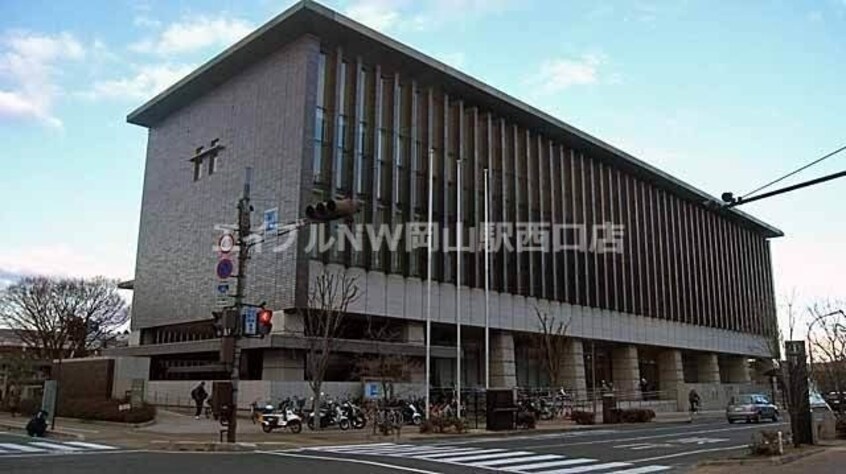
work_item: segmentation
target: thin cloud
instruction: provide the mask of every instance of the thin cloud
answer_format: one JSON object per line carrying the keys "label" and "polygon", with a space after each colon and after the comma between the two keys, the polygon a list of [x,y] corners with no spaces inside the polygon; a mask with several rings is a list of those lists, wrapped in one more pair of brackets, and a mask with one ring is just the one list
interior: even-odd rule
{"label": "thin cloud", "polygon": [[142,100],[149,99],[166,89],[191,72],[196,66],[184,64],[156,64],[154,65],[138,66],[133,74],[120,78],[95,82],[91,89],[83,94],[86,98],[95,99]]}
{"label": "thin cloud", "polygon": [[0,89],[0,121],[33,120],[58,128],[62,126],[61,120],[54,116],[52,108],[56,97],[63,91],[54,81],[60,73],[60,66],[65,63],[82,59],[86,56],[86,49],[71,33],[61,33],[57,35],[47,35],[23,31],[7,32],[0,42],[0,79],[5,79],[6,88]]}
{"label": "thin cloud", "polygon": [[525,82],[539,92],[546,94],[557,93],[572,87],[595,84],[600,81],[600,69],[603,63],[602,58],[596,55],[587,54],[577,59],[565,58],[548,59],[541,64],[537,72],[528,78]]}
{"label": "thin cloud", "polygon": [[[165,27],[153,37],[141,40],[130,45],[129,49],[135,52],[163,55],[172,55],[190,53],[213,47],[226,47],[240,40],[254,29],[253,25],[242,19],[232,19],[223,13],[215,17],[201,16],[197,18],[185,19],[170,24]],[[147,25],[152,26],[151,21],[146,21]]]}
{"label": "thin cloud", "polygon": [[445,24],[466,20],[489,14],[498,14],[510,8],[515,2],[511,0],[428,0],[422,1],[400,0],[354,0],[342,11],[345,15],[378,31],[401,30],[419,31],[435,29]]}

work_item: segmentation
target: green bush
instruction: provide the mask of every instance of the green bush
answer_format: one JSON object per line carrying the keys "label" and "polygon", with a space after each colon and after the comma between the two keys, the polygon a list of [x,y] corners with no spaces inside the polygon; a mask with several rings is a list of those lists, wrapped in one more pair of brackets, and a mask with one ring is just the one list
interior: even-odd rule
{"label": "green bush", "polygon": [[595,424],[595,415],[593,412],[583,411],[579,411],[577,410],[572,412],[571,418],[576,424],[583,425],[591,425]]}
{"label": "green bush", "polygon": [[616,423],[645,423],[650,421],[655,418],[655,412],[650,409],[635,408],[631,409],[618,409],[611,409],[608,418],[608,419],[603,422],[611,424]]}
{"label": "green bush", "polygon": [[419,427],[420,433],[428,434],[431,433],[443,433],[453,431],[460,434],[466,432],[467,428],[463,420],[453,417],[446,418],[442,417],[431,417],[433,418],[424,420]]}
{"label": "green bush", "polygon": [[779,454],[778,431],[772,430],[763,430],[754,434],[750,448],[752,454],[760,456],[774,456]]}
{"label": "green bush", "polygon": [[118,407],[123,403],[118,400],[76,399],[63,400],[59,405],[58,412],[59,416],[90,420],[94,420],[127,423],[141,423],[149,421],[155,418],[156,411],[154,406],[145,404],[141,407],[122,411]]}

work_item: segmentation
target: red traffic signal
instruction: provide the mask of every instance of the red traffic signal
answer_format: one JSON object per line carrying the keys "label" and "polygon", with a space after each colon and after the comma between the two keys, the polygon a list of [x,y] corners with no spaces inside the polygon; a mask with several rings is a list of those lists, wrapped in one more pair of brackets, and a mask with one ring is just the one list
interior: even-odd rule
{"label": "red traffic signal", "polygon": [[262,309],[257,313],[258,327],[258,333],[263,336],[269,334],[272,328],[272,323],[273,311],[266,309]]}
{"label": "red traffic signal", "polygon": [[332,220],[351,217],[359,211],[359,202],[351,198],[337,200],[332,199],[314,204],[307,205],[305,213],[307,217],[312,220],[321,221],[330,221]]}

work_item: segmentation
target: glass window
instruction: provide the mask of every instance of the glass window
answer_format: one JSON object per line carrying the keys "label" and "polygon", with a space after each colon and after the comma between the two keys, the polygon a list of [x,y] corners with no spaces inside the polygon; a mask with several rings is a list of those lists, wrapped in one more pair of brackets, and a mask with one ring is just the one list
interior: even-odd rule
{"label": "glass window", "polygon": [[198,181],[202,176],[202,161],[199,159],[195,159],[193,162],[194,167],[193,178],[194,181]]}
{"label": "glass window", "polygon": [[367,179],[368,161],[366,153],[366,144],[368,127],[366,122],[359,122],[358,133],[357,149],[355,152],[355,158],[356,162],[355,169],[355,189],[358,194],[366,194],[367,186]]}
{"label": "glass window", "polygon": [[346,117],[341,114],[338,118],[338,127],[337,132],[338,136],[337,143],[338,149],[335,153],[335,160],[333,168],[334,178],[334,184],[336,189],[340,190],[345,188],[344,184],[345,170],[345,162],[344,157],[346,149],[346,132],[347,126]]}
{"label": "glass window", "polygon": [[216,170],[217,154],[218,153],[214,152],[207,157],[208,161],[208,174],[209,176],[213,174]]}

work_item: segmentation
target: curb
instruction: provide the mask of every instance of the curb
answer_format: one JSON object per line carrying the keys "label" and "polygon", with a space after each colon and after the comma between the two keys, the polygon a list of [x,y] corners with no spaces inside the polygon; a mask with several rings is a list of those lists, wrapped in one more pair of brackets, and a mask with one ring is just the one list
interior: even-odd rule
{"label": "curb", "polygon": [[788,464],[812,455],[820,453],[829,448],[825,447],[819,447],[817,448],[810,448],[801,452],[788,454],[780,456],[758,457],[754,457],[731,459],[703,461],[696,465],[702,467],[709,466],[727,466],[750,465],[771,466]]}
{"label": "curb", "polygon": [[150,447],[158,451],[195,452],[248,452],[258,450],[258,444],[254,443],[230,443],[191,441],[151,441]]}
{"label": "curb", "polygon": [[[81,435],[58,430],[56,431],[47,431],[45,438],[60,439],[83,440],[86,439]],[[0,422],[0,430],[4,430],[17,433],[27,434],[25,426],[18,425]]]}

